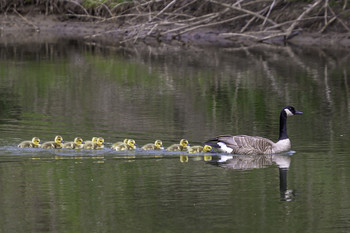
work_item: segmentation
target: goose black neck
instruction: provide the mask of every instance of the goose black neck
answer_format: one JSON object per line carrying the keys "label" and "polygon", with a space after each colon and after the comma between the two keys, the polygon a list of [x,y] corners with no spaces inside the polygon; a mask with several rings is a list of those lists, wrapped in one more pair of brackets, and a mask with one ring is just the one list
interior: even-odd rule
{"label": "goose black neck", "polygon": [[282,109],[280,116],[280,123],[279,136],[278,140],[280,140],[287,139],[288,137],[287,132],[287,128],[286,124],[287,120],[287,115],[285,111],[283,110]]}

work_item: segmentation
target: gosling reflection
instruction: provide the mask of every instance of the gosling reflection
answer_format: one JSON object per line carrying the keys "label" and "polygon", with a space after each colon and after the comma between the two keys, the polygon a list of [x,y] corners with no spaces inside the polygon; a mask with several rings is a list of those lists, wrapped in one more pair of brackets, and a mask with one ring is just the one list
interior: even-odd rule
{"label": "gosling reflection", "polygon": [[292,201],[295,197],[293,190],[288,190],[287,185],[287,176],[288,170],[290,166],[291,160],[291,155],[250,155],[230,156],[224,155],[222,156],[212,156],[211,160],[206,160],[207,163],[227,169],[242,170],[265,168],[272,165],[277,165],[279,169],[279,175],[280,185],[279,183],[281,199],[283,201]]}
{"label": "gosling reflection", "polygon": [[[206,155],[202,156],[191,156],[194,160],[198,161],[199,160],[210,161],[214,158],[210,155]],[[187,163],[189,160],[189,156],[187,155],[180,155],[180,162],[183,163]]]}
{"label": "gosling reflection", "polygon": [[180,162],[185,163],[187,163],[189,159],[190,158],[186,155],[180,155]]}

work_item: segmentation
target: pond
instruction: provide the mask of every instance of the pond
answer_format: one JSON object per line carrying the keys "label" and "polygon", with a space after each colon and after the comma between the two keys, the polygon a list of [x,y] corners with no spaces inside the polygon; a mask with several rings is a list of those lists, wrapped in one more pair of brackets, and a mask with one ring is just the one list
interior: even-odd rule
{"label": "pond", "polygon": [[[10,42],[0,44],[0,232],[349,232],[350,228],[350,98],[350,60],[349,51],[342,49],[258,45],[247,48],[192,48],[162,45],[158,47],[140,46],[125,48],[106,47],[64,39],[26,43]],[[288,118],[288,134],[292,143],[292,150],[278,155],[256,156],[242,156],[215,153],[197,154],[145,151],[118,152],[109,148],[113,143],[128,138],[134,138],[139,147],[160,138],[166,147],[186,137],[192,145],[199,145],[211,137],[223,134],[242,134],[263,136],[274,141],[278,139],[279,113],[285,105],[291,105],[305,114]],[[34,149],[18,148],[20,142],[36,136],[43,141],[51,141],[58,134],[67,142],[79,137],[89,141],[93,136],[104,137],[106,144],[103,150]]]}

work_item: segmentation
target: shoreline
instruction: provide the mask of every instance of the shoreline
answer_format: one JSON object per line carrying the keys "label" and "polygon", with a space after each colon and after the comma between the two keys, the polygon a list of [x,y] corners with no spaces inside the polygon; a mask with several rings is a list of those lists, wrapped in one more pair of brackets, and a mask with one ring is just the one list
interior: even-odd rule
{"label": "shoreline", "polygon": [[263,43],[250,40],[245,37],[236,37],[235,40],[223,38],[220,34],[229,30],[226,28],[204,28],[181,35],[174,38],[171,34],[157,38],[149,36],[145,32],[141,32],[144,36],[136,40],[127,40],[128,37],[131,32],[130,27],[119,27],[114,23],[106,23],[87,22],[76,20],[61,20],[59,16],[53,15],[46,16],[42,15],[21,17],[18,15],[0,15],[0,43],[36,42],[39,40],[63,38],[83,40],[87,42],[98,43],[109,46],[123,46],[134,45],[140,43],[156,46],[160,43],[164,43],[170,45],[190,47],[203,47],[207,46],[214,47],[234,47],[251,46],[255,44],[284,45],[288,44],[300,46],[314,46],[328,48],[350,48],[350,33],[325,33],[301,32],[297,35],[286,42],[280,41],[273,41],[269,43],[265,42]]}

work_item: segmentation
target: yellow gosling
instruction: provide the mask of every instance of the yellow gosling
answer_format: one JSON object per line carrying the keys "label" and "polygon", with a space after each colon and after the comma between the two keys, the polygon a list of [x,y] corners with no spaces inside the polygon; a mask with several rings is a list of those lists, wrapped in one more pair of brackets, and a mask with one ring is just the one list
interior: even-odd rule
{"label": "yellow gosling", "polygon": [[121,144],[116,146],[115,149],[116,151],[131,150],[136,149],[136,144],[135,140],[131,139],[129,139],[127,143],[123,143]]}
{"label": "yellow gosling", "polygon": [[189,144],[188,140],[185,139],[181,139],[179,144],[174,144],[168,147],[166,150],[171,151],[187,151],[189,146]]}
{"label": "yellow gosling", "polygon": [[124,139],[122,143],[121,141],[115,143],[110,147],[113,149],[117,148],[115,147],[124,143],[125,144],[127,144],[128,140],[129,139]]}
{"label": "yellow gosling", "polygon": [[76,137],[73,142],[70,142],[64,143],[62,147],[68,149],[79,149],[83,148],[83,143],[84,145],[83,139],[79,137]]}
{"label": "yellow gosling", "polygon": [[24,141],[19,144],[18,147],[23,148],[39,148],[40,146],[40,139],[37,137],[33,137],[31,141]]}
{"label": "yellow gosling", "polygon": [[97,138],[97,142],[93,144],[92,150],[93,149],[103,149],[104,147],[104,139],[102,137],[98,137],[100,138]]}
{"label": "yellow gosling", "polygon": [[41,147],[47,149],[61,149],[64,142],[62,137],[60,136],[56,136],[54,140],[55,141],[50,141],[43,143]]}
{"label": "yellow gosling", "polygon": [[164,149],[163,145],[161,140],[156,140],[154,143],[150,143],[145,145],[141,147],[141,149],[146,150],[160,150]]}
{"label": "yellow gosling", "polygon": [[98,137],[92,137],[92,140],[90,141],[85,141],[85,145],[87,143],[96,142]]}
{"label": "yellow gosling", "polygon": [[210,152],[212,149],[212,147],[208,145],[203,146],[205,147],[201,146],[190,146],[192,147],[188,148],[188,152],[191,153],[201,153]]}
{"label": "yellow gosling", "polygon": [[97,141],[98,137],[93,137],[91,141],[85,141],[85,142],[83,146],[84,149],[93,149],[94,144],[98,142]]}

